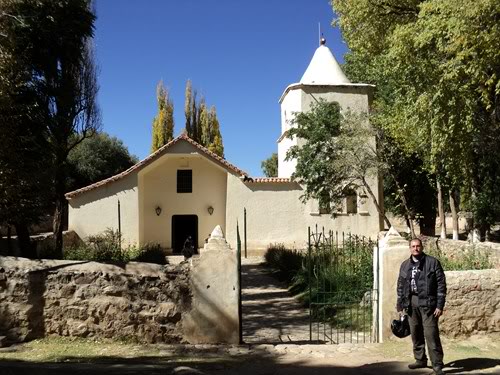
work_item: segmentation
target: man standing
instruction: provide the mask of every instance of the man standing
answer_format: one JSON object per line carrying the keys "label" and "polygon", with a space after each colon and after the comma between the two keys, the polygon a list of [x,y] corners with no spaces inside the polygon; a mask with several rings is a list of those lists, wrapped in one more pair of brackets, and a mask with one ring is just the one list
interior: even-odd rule
{"label": "man standing", "polygon": [[427,359],[425,348],[426,342],[434,373],[438,375],[443,374],[443,351],[439,334],[438,321],[443,312],[446,296],[446,281],[444,272],[440,263],[437,259],[424,253],[422,241],[416,237],[410,241],[410,250],[411,256],[401,264],[397,286],[397,310],[401,315],[406,311],[409,316],[410,327],[415,363],[408,365],[409,369],[427,368]]}

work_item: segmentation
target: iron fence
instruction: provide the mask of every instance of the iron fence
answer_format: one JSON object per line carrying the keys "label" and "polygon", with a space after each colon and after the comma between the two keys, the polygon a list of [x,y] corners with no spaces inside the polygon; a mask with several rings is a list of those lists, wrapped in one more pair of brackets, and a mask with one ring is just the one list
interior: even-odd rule
{"label": "iron fence", "polygon": [[307,262],[308,266],[309,292],[310,341],[320,343],[357,343],[376,342],[377,310],[378,292],[375,281],[378,267],[374,267],[374,257],[378,252],[377,243],[369,238],[348,233],[318,231],[317,226],[314,231],[308,230],[309,237]]}

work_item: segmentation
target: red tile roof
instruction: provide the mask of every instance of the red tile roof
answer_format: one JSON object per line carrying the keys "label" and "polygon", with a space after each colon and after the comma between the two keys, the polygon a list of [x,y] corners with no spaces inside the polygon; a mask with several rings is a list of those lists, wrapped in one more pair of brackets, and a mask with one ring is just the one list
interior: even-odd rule
{"label": "red tile roof", "polygon": [[255,183],[289,183],[294,182],[289,178],[269,177],[260,177],[258,178],[253,178],[252,180],[248,180],[244,182]]}
{"label": "red tile roof", "polygon": [[167,150],[175,144],[182,140],[186,141],[191,144],[210,158],[214,159],[217,163],[229,170],[240,175],[248,176],[248,174],[227,161],[227,160],[219,156],[193,140],[185,134],[182,134],[177,137],[144,159],[128,169],[116,175],[95,183],[71,192],[65,193],[65,198],[70,199],[86,192],[108,184],[121,179],[135,171],[139,171],[159,158],[167,152]]}

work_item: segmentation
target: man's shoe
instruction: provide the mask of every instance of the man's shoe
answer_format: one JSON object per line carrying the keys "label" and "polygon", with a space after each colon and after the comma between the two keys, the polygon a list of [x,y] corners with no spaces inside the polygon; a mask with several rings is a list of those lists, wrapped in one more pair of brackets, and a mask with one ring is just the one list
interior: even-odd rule
{"label": "man's shoe", "polygon": [[441,367],[433,367],[434,374],[437,375],[443,375],[444,373]]}
{"label": "man's shoe", "polygon": [[413,370],[414,369],[427,368],[427,362],[415,361],[417,362],[408,365],[408,368]]}

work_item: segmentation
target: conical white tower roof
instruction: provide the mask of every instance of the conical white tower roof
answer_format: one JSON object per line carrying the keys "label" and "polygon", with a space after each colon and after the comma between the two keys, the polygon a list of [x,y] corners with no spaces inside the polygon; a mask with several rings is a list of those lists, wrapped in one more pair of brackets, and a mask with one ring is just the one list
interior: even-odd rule
{"label": "conical white tower roof", "polygon": [[349,79],[344,74],[339,64],[329,49],[322,40],[322,43],[315,52],[309,65],[300,81],[301,84],[310,84],[339,85],[347,84],[351,83]]}

